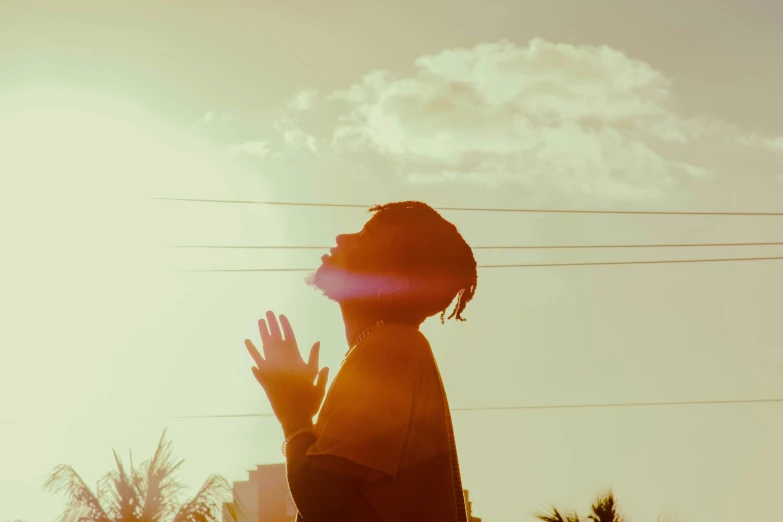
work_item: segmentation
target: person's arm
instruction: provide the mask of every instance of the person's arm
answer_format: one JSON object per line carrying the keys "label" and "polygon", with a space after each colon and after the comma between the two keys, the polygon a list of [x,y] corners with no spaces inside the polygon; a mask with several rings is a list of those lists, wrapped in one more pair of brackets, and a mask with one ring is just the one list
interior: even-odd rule
{"label": "person's arm", "polygon": [[[263,342],[264,356],[260,353],[249,339],[245,341],[246,347],[256,363],[256,367],[252,368],[253,374],[264,390],[287,437],[303,428],[312,429],[312,419],[318,411],[324,396],[327,374],[327,368],[318,369],[319,342],[314,345],[306,365],[301,358],[293,332],[287,319],[280,315],[280,326],[272,311],[266,313],[266,320],[259,320],[259,331]],[[311,522],[332,520],[358,493],[359,487],[368,475],[367,469],[350,465],[351,458],[341,459],[341,455],[306,455],[315,441],[314,435],[303,433],[288,442],[286,468],[289,480],[289,489],[300,512]],[[342,428],[355,431],[354,419],[342,419]],[[336,431],[337,439],[347,442],[341,429]],[[334,437],[327,436],[334,430],[326,428],[327,442],[334,442]],[[351,409],[350,402],[341,397],[338,401]]]}
{"label": "person's arm", "polygon": [[[358,500],[359,491],[365,484],[396,476],[404,445],[407,438],[417,372],[398,344],[367,345],[347,359],[341,369],[341,377],[330,390],[330,398],[326,407],[319,415],[318,435],[303,433],[290,440],[286,449],[286,466],[290,491],[304,522],[330,521]],[[311,419],[289,417],[282,427],[286,436],[312,427]]]}
{"label": "person's arm", "polygon": [[301,518],[305,522],[325,522],[332,521],[352,503],[358,495],[360,487],[378,473],[371,469],[354,463],[346,459],[325,455],[309,456],[305,454],[315,441],[315,437],[308,433],[297,436],[288,444],[286,452],[286,467],[289,489]]}

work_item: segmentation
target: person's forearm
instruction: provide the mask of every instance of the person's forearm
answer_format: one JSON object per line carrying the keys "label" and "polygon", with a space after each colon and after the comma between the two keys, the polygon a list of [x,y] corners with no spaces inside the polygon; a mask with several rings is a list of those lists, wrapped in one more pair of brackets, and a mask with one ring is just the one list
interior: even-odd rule
{"label": "person's forearm", "polygon": [[[289,441],[285,448],[286,464],[286,470],[289,484],[289,488],[296,504],[299,505],[297,497],[311,492],[302,492],[301,482],[306,469],[305,460],[308,449],[314,444],[316,439],[313,431],[301,433]],[[299,431],[308,429],[313,430],[312,420],[300,419],[280,423],[286,438]]]}
{"label": "person's forearm", "polygon": [[286,456],[286,465],[287,469],[293,467],[295,468],[301,465],[309,448],[315,443],[315,435],[311,432],[309,433],[302,433],[292,439],[287,445],[285,450]]}
{"label": "person's forearm", "polygon": [[291,440],[286,449],[286,466],[289,488],[300,516],[299,520],[306,522],[330,522],[340,513],[344,511],[349,503],[358,493],[361,479],[328,471],[315,466],[312,457],[307,457],[307,451],[316,439],[312,433],[304,433]]}

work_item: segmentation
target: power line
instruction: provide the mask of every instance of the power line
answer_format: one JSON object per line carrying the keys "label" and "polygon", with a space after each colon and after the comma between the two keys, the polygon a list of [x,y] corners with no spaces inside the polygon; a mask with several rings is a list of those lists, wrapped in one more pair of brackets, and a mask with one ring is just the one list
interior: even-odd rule
{"label": "power line", "polygon": [[[783,246],[783,242],[754,242],[749,243],[704,243],[688,244],[684,243],[676,244],[615,244],[593,245],[523,245],[501,246],[471,246],[471,250],[525,250],[568,249],[611,249],[634,248],[659,248],[724,247],[771,246]],[[256,245],[175,245],[170,248],[199,249],[241,249],[294,250],[298,249],[309,250],[326,250],[333,247],[327,246],[278,246]]]}
{"label": "power line", "polygon": [[[435,210],[448,211],[500,212],[527,213],[562,213],[585,214],[610,214],[633,215],[687,215],[718,216],[783,216],[783,212],[718,212],[696,211],[627,211],[568,209],[540,209],[506,208],[456,207],[436,207]],[[187,202],[234,204],[267,205],[313,207],[342,208],[359,208],[368,209],[374,205],[324,203],[284,202],[237,200],[203,199],[181,198],[149,198],[153,200]]]}
{"label": "power line", "polygon": [[[478,268],[486,269],[491,268],[527,268],[550,267],[598,266],[639,265],[668,264],[697,263],[724,262],[743,262],[756,261],[783,260],[783,256],[769,257],[733,258],[697,259],[669,260],[627,261],[603,262],[548,263],[520,264],[478,265]],[[185,272],[306,272],[317,270],[314,268],[259,268],[257,269],[215,269],[193,270],[182,270]]]}
{"label": "power line", "polygon": [[[533,405],[511,406],[450,408],[451,412],[502,411],[523,411],[542,410],[575,409],[622,408],[651,407],[686,406],[704,406],[770,404],[783,403],[783,398],[770,398],[766,399],[744,399],[685,401],[636,402],[614,403],[595,403],[548,405]],[[228,414],[168,416],[162,418],[176,420],[234,418],[268,418],[275,417],[274,413],[243,413],[241,414]],[[15,419],[0,419],[0,422],[14,422]]]}
{"label": "power line", "polygon": [[515,268],[554,267],[587,266],[637,265],[664,264],[693,263],[728,262],[745,262],[754,261],[783,260],[783,256],[777,256],[773,257],[733,258],[699,259],[673,260],[626,261],[610,262],[588,262],[566,263],[517,264],[493,265],[485,265],[479,267],[483,268]]}
{"label": "power line", "polygon": [[[451,412],[483,411],[538,410],[566,409],[611,408],[650,407],[685,406],[726,405],[749,404],[762,404],[783,403],[783,398],[773,398],[769,399],[746,399],[724,400],[682,401],[658,402],[598,403],[588,404],[540,405],[484,407],[451,408]],[[266,417],[274,417],[274,413],[248,413],[242,414],[197,415],[185,416],[169,416],[164,418],[171,419],[241,418]]]}

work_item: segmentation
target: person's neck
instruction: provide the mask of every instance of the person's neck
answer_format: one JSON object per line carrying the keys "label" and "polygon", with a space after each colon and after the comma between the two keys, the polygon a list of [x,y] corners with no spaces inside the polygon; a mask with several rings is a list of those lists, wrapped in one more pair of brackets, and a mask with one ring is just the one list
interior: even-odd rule
{"label": "person's neck", "polygon": [[396,317],[393,313],[369,306],[356,303],[341,303],[340,306],[345,327],[346,336],[346,340],[350,349],[359,335],[382,319],[385,323],[403,323],[410,324],[417,328],[421,325]]}

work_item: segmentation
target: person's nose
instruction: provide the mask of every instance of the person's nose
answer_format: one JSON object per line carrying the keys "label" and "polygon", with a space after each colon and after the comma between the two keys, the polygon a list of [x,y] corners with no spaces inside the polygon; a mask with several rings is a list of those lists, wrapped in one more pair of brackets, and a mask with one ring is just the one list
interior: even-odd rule
{"label": "person's nose", "polygon": [[336,236],[336,244],[338,248],[344,248],[356,234],[341,234]]}

